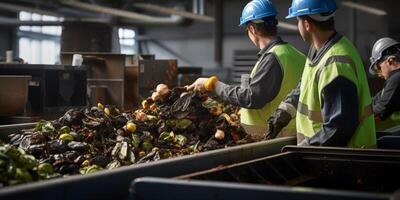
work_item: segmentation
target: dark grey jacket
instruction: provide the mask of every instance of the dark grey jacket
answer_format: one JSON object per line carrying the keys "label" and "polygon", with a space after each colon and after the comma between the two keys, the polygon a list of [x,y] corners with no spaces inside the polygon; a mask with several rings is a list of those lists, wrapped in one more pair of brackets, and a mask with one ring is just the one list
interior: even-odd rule
{"label": "dark grey jacket", "polygon": [[219,82],[216,84],[215,93],[220,99],[231,104],[244,108],[251,109],[259,109],[263,107],[268,103],[272,101],[277,95],[281,87],[283,76],[282,67],[279,62],[276,56],[272,53],[268,53],[269,50],[276,45],[283,43],[282,39],[279,37],[277,37],[267,46],[261,50],[258,54],[260,64],[253,78],[249,79],[249,83],[243,84],[239,86],[234,86]]}
{"label": "dark grey jacket", "polygon": [[373,109],[374,115],[379,117],[381,120],[385,120],[391,115],[395,112],[396,112],[400,111],[400,69],[398,69],[390,73],[388,80],[385,82],[384,89],[374,96],[372,106],[373,104]]}

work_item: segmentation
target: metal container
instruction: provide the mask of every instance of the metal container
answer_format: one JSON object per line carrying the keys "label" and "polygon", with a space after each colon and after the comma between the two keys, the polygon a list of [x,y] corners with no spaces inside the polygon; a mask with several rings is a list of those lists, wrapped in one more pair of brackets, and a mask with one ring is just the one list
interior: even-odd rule
{"label": "metal container", "polygon": [[35,113],[53,113],[62,112],[71,107],[82,106],[86,106],[86,87],[81,87],[86,85],[86,67],[76,67],[68,65],[54,65],[32,64],[0,64],[0,74],[5,75],[28,75],[32,76],[29,86],[28,100],[29,106],[28,114]]}
{"label": "metal container", "polygon": [[4,75],[0,75],[0,117],[4,117],[17,115],[23,113],[26,104],[28,100],[28,95],[29,81],[33,78],[30,76]]}
{"label": "metal container", "polygon": [[155,199],[188,199],[263,199],[267,197],[272,200],[278,199],[388,199],[400,186],[400,170],[400,151],[332,148],[288,146],[284,148],[282,153],[275,155],[217,168],[211,168],[207,170],[181,176],[169,180],[152,178],[143,178],[135,180],[132,184],[131,191],[132,199],[150,200]]}
{"label": "metal container", "polygon": [[[0,199],[14,200],[35,199],[55,199],[59,200],[80,199],[129,199],[129,188],[130,184],[133,179],[145,176],[172,177],[204,170],[219,166],[227,165],[278,153],[283,146],[296,143],[295,137],[288,137],[269,141],[249,144],[217,150],[154,162],[123,167],[112,170],[105,170],[94,174],[82,176],[78,175],[39,182],[8,187],[0,189]],[[34,127],[34,124],[22,124],[18,125],[0,126],[0,139],[7,139],[7,135],[13,133],[24,128]]]}
{"label": "metal container", "polygon": [[[88,66],[87,71],[87,91],[89,99],[90,99],[89,104],[92,105],[97,105],[98,101],[104,104],[109,104],[119,106],[117,107],[123,108],[125,103],[125,95],[124,97],[125,89],[124,85],[125,71],[125,67],[127,64],[127,56],[123,54],[106,53],[94,52],[61,52],[61,62],[64,64],[71,64],[72,59],[74,54],[81,54],[83,57],[83,64]],[[86,88],[85,85],[80,86]]]}
{"label": "metal container", "polygon": [[378,148],[383,149],[400,149],[400,125],[399,125],[380,132],[378,132],[376,133],[377,139],[377,144]]}

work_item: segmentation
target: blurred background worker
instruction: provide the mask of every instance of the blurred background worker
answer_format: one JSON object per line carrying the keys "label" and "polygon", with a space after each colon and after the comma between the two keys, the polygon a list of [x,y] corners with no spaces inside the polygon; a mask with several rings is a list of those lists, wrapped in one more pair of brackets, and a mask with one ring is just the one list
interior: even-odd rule
{"label": "blurred background worker", "polygon": [[197,79],[188,89],[194,88],[205,91],[212,92],[224,101],[241,107],[241,123],[247,134],[251,135],[253,139],[260,140],[264,138],[267,129],[266,120],[274,110],[276,110],[279,104],[292,89],[296,87],[302,73],[305,61],[305,56],[293,47],[282,40],[277,34],[277,26],[278,22],[276,18],[277,12],[271,2],[267,0],[253,0],[244,7],[240,21],[240,26],[245,26],[249,38],[260,50],[258,54],[258,61],[253,68],[248,79],[242,79],[241,86],[236,86],[228,85],[219,81],[216,77]]}
{"label": "blurred background worker", "polygon": [[372,51],[370,60],[371,64],[369,70],[372,75],[377,75],[382,78],[386,80],[383,89],[373,97],[373,111],[374,112],[377,130],[380,131],[393,127],[400,124],[400,52],[400,44],[395,40],[391,38],[382,38],[377,41],[374,45]]}
{"label": "blurred background worker", "polygon": [[371,104],[371,98],[365,70],[358,52],[347,38],[336,32],[334,22],[334,14],[337,8],[335,1],[331,0],[293,0],[292,5],[289,9],[289,14],[287,18],[297,18],[299,31],[302,38],[305,42],[311,43],[310,49],[298,91],[293,93],[292,99],[298,99],[298,103],[291,107],[297,107],[296,122],[298,145],[337,146],[362,147],[372,147],[376,145],[374,117],[373,119]]}

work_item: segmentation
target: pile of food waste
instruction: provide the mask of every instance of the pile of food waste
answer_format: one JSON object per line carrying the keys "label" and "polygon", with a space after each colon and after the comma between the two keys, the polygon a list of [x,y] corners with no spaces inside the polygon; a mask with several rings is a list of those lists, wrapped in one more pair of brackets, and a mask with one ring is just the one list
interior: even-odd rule
{"label": "pile of food waste", "polygon": [[154,161],[216,149],[251,142],[247,140],[239,122],[238,108],[231,105],[221,103],[214,100],[205,94],[195,91],[188,91],[182,87],[170,89],[165,84],[159,84],[150,98],[143,101],[140,109],[128,112],[121,112],[115,106],[99,104],[93,107],[82,109],[72,109],[68,111],[59,119],[52,121],[39,121],[35,128],[23,130],[18,133],[14,133],[9,136],[9,143],[1,145],[0,154],[1,183],[3,186],[61,176],[77,174],[89,174],[104,169],[112,169],[123,166]]}

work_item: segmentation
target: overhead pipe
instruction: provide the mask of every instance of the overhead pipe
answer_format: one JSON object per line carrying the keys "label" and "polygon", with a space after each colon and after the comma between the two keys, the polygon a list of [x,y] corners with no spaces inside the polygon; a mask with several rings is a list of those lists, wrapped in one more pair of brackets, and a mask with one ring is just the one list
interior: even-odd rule
{"label": "overhead pipe", "polygon": [[179,10],[172,8],[165,7],[147,3],[137,3],[133,4],[133,6],[138,8],[150,11],[153,11],[165,14],[175,15],[183,17],[188,18],[195,20],[206,22],[214,22],[214,19],[211,17],[203,15],[201,15],[190,12]]}
{"label": "overhead pipe", "polygon": [[150,23],[151,22],[137,20],[125,19],[119,19],[119,25],[123,27],[131,28],[136,28],[137,26],[144,27],[166,26],[176,25],[184,23],[184,18],[179,16],[172,16],[170,17],[166,17],[165,19]]}
{"label": "overhead pipe", "polygon": [[280,28],[292,31],[297,31],[298,29],[297,25],[292,24],[280,21],[279,20],[278,27]]}
{"label": "overhead pipe", "polygon": [[[57,12],[53,11],[46,10],[17,5],[6,3],[0,3],[0,10],[10,11],[18,13],[19,12],[23,11],[31,13],[35,13],[39,14],[44,15],[59,17],[63,17],[64,19],[71,20],[76,20],[82,17],[84,17],[88,18],[93,17],[94,20],[96,16],[87,12],[85,13],[80,12],[76,10],[72,10],[67,8],[63,8],[57,9]],[[71,15],[74,16],[78,15],[81,17],[71,17]]]}
{"label": "overhead pipe", "polygon": [[346,6],[350,8],[356,9],[370,14],[379,16],[383,16],[387,15],[387,12],[383,10],[379,9],[369,6],[354,2],[348,1],[344,1],[346,2],[342,2],[342,5]]}
{"label": "overhead pipe", "polygon": [[92,4],[84,3],[73,0],[65,0],[60,2],[62,3],[62,4],[81,9],[102,13],[110,14],[110,15],[124,18],[132,20],[133,21],[129,21],[123,20],[124,21],[133,24],[146,24],[150,23],[154,25],[159,24],[177,24],[182,22],[183,20],[184,19],[178,16],[164,17],[155,17],[138,13],[135,12],[118,9],[101,6]]}
{"label": "overhead pipe", "polygon": [[18,19],[13,18],[1,17],[0,18],[0,25],[3,26],[61,26],[62,22],[60,21],[22,21]]}
{"label": "overhead pipe", "polygon": [[64,16],[59,14],[59,13],[48,11],[43,10],[39,9],[35,9],[28,7],[17,5],[5,3],[0,3],[0,10],[11,11],[17,12],[24,11],[34,13],[36,13],[44,15],[57,16],[61,17]]}
{"label": "overhead pipe", "polygon": [[[0,17],[0,25],[3,26],[61,26],[63,25],[63,21],[36,21],[26,20],[28,21],[23,20],[15,19],[17,18]],[[82,19],[77,19],[63,20],[65,21],[72,22],[70,21],[88,22],[103,23],[110,24],[111,22],[112,21],[102,18],[80,18]]]}

